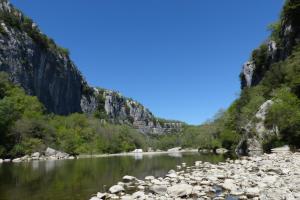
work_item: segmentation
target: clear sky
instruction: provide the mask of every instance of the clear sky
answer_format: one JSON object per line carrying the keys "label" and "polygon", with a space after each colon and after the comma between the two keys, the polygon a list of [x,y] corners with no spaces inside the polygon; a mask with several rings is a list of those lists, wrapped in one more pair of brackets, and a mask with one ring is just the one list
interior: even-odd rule
{"label": "clear sky", "polygon": [[193,124],[199,124],[212,117],[220,108],[227,108],[237,96],[240,90],[239,75],[242,64],[249,58],[250,52],[268,37],[267,25],[278,19],[284,0],[169,0],[41,0],[10,0],[13,4],[34,20],[40,27],[42,31],[52,38],[60,45],[67,48],[71,51],[71,57],[91,85],[115,90],[142,103],[158,117],[181,120]]}

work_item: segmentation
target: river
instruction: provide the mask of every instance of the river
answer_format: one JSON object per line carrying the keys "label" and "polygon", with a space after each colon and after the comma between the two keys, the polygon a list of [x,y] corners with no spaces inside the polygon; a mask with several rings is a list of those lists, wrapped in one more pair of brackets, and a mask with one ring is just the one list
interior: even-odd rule
{"label": "river", "polygon": [[85,158],[74,160],[40,161],[25,163],[6,163],[0,164],[0,200],[88,200],[92,194],[103,191],[121,180],[124,175],[131,175],[141,179],[148,175],[152,175],[157,177],[165,175],[171,169],[176,169],[176,165],[179,165],[184,162],[188,165],[192,165],[196,161],[200,160],[215,163],[226,160],[223,155],[216,155],[193,153],[183,153],[170,155],[166,154],[144,155],[138,154],[134,156],[122,156],[91,158]]}

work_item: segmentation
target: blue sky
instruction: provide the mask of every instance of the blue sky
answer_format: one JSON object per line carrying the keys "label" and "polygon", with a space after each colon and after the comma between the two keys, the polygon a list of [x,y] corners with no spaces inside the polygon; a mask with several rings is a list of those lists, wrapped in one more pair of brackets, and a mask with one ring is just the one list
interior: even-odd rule
{"label": "blue sky", "polygon": [[237,96],[240,90],[239,75],[242,64],[249,58],[250,52],[268,37],[267,25],[277,20],[284,0],[220,0],[216,1],[206,0],[88,0],[12,0],[11,2],[38,23],[42,31],[55,40],[58,44],[67,48],[71,51],[71,57],[91,85],[115,90],[142,103],[158,117],[181,120],[193,124],[199,124],[212,117],[220,108],[227,108]]}

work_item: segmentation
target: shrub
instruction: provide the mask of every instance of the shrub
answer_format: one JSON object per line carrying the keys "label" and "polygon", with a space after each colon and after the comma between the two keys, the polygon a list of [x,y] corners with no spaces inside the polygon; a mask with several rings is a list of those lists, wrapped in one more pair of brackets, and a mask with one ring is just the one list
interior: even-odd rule
{"label": "shrub", "polygon": [[280,45],[281,41],[280,37],[281,29],[281,21],[279,21],[274,23],[273,23],[268,26],[268,30],[271,32],[270,39],[275,41],[277,45]]}
{"label": "shrub", "polygon": [[274,103],[269,110],[266,120],[266,124],[269,128],[275,125],[278,126],[280,134],[283,140],[290,144],[294,145],[299,148],[300,142],[300,101],[297,96],[290,92],[290,88],[280,88],[274,92]]}

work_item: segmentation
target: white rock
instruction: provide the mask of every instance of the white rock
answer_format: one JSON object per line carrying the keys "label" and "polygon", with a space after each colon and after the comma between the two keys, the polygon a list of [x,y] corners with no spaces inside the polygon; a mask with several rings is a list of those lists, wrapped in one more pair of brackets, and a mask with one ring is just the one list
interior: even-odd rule
{"label": "white rock", "polygon": [[228,152],[228,150],[224,148],[218,148],[217,150],[216,148],[216,153],[219,154],[224,154]]}
{"label": "white rock", "polygon": [[31,156],[32,157],[39,158],[40,157],[40,153],[38,152],[34,152],[36,153],[32,153]]}
{"label": "white rock", "polygon": [[3,162],[11,162],[11,159],[4,159]]}
{"label": "white rock", "polygon": [[162,182],[160,180],[154,179],[150,181],[152,182],[150,183],[157,185],[162,185]]}
{"label": "white rock", "polygon": [[56,152],[56,150],[49,147],[48,147],[45,152],[45,155],[48,156],[52,156],[56,155],[57,150]]}
{"label": "white rock", "polygon": [[247,188],[245,191],[246,195],[249,197],[253,198],[254,197],[258,197],[259,196],[259,192],[260,192],[259,188],[255,187],[253,188]]}
{"label": "white rock", "polygon": [[270,186],[271,185],[275,183],[277,179],[277,176],[265,176],[264,178],[263,176],[262,182]]}
{"label": "white rock", "polygon": [[101,199],[105,199],[103,198],[107,196],[107,193],[102,193],[98,192],[97,194],[97,198]]}
{"label": "white rock", "polygon": [[135,150],[131,152],[135,153],[143,153],[143,150],[141,149],[135,149]]}
{"label": "white rock", "polygon": [[3,159],[0,159],[0,163],[3,163]]}
{"label": "white rock", "polygon": [[[124,195],[126,196],[121,196],[121,198],[119,199],[124,200],[134,200],[134,198],[130,195]],[[118,199],[120,198],[115,198],[117,199]],[[114,198],[110,198],[113,199],[114,199]]]}
{"label": "white rock", "polygon": [[233,190],[237,190],[237,187],[233,179],[226,179],[222,185],[223,188],[227,190],[231,190],[229,191]]}
{"label": "white rock", "polygon": [[252,77],[255,69],[255,65],[254,62],[250,61],[246,62],[243,66],[243,73],[246,81],[247,87],[250,87],[252,82]]}
{"label": "white rock", "polygon": [[132,176],[127,175],[123,177],[123,181],[126,183],[135,181],[136,179],[136,178]]}
{"label": "white rock", "polygon": [[290,152],[290,147],[288,145],[284,145],[286,146],[271,149],[271,152],[274,153],[281,153]]}
{"label": "white rock", "polygon": [[196,161],[195,164],[196,167],[198,167],[202,165],[202,161]]}
{"label": "white rock", "polygon": [[123,192],[124,191],[124,187],[119,185],[115,185],[111,187],[110,186],[109,192],[113,194],[120,193],[118,192]]}
{"label": "white rock", "polygon": [[12,160],[12,162],[17,163],[22,162],[21,158],[16,158]]}
{"label": "white rock", "polygon": [[167,174],[166,177],[173,178],[177,178],[178,177],[176,173],[169,173],[171,174]]}
{"label": "white rock", "polygon": [[185,184],[177,184],[172,186],[167,189],[167,193],[172,197],[183,197],[188,196],[192,193],[193,187],[191,185]]}
{"label": "white rock", "polygon": [[132,196],[134,199],[144,200],[145,199],[145,195],[144,192],[140,191],[133,193]]}
{"label": "white rock", "polygon": [[145,187],[143,185],[139,185],[138,187],[137,185],[138,190],[143,190],[141,191],[145,190]]}
{"label": "white rock", "polygon": [[94,197],[90,198],[90,200],[101,200],[101,199],[97,197]]}
{"label": "white rock", "polygon": [[155,193],[158,194],[165,194],[165,193],[167,190],[167,186],[163,185],[154,185],[149,188],[150,191]]}
{"label": "white rock", "polygon": [[147,176],[146,175],[145,180],[150,181],[156,178],[153,176]]}
{"label": "white rock", "polygon": [[181,150],[183,148],[179,147],[177,147],[169,149],[166,151],[171,152],[177,152]]}

